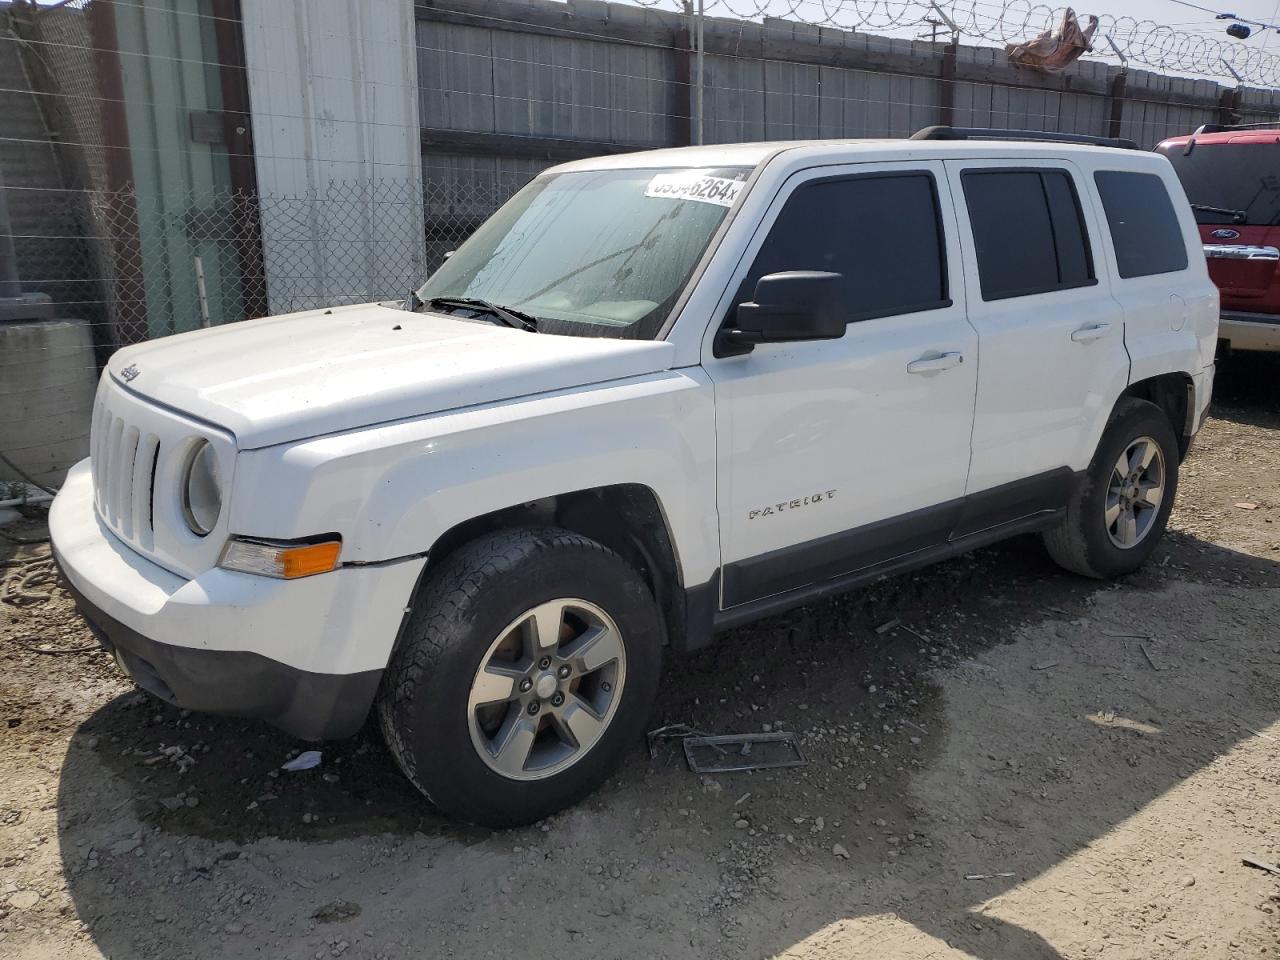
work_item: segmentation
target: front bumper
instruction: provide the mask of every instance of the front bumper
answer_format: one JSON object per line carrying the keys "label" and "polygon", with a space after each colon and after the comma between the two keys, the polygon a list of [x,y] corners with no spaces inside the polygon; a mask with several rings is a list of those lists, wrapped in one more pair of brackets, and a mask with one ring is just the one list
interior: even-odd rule
{"label": "front bumper", "polygon": [[294,581],[274,580],[213,568],[190,581],[156,565],[121,542],[99,520],[94,509],[88,460],[73,468],[50,509],[49,526],[56,560],[84,618],[139,686],[178,706],[196,711],[264,719],[306,740],[334,738],[356,733],[366,718],[425,560],[417,558],[371,566],[350,567]]}
{"label": "front bumper", "polygon": [[1280,316],[1269,314],[1259,314],[1224,311],[1221,316],[1219,327],[1219,339],[1228,341],[1232,350],[1258,351],[1280,351]]}

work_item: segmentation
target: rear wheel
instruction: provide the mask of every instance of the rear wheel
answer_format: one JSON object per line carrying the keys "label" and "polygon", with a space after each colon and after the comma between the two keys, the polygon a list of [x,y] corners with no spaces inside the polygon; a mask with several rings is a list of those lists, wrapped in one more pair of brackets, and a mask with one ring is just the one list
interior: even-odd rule
{"label": "rear wheel", "polygon": [[1044,542],[1054,560],[1069,571],[1096,578],[1110,578],[1133,572],[1147,559],[1164,533],[1176,494],[1179,452],[1176,437],[1164,411],[1148,402],[1127,396],[1118,403],[1089,468],[1070,503],[1064,523],[1044,533]]}
{"label": "rear wheel", "polygon": [[447,814],[491,826],[507,826],[536,821],[583,798],[606,778],[624,750],[641,732],[652,705],[660,672],[661,630],[657,607],[645,582],[625,561],[595,541],[563,530],[530,528],[505,531],[478,539],[451,556],[422,585],[401,644],[388,668],[377,710],[391,751],[412,782]]}

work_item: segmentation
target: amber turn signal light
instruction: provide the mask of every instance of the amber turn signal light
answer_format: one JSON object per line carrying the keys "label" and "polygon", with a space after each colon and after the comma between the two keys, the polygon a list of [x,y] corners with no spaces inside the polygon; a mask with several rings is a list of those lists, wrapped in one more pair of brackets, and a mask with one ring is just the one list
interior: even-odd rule
{"label": "amber turn signal light", "polygon": [[226,569],[281,579],[295,579],[331,571],[338,567],[341,548],[341,539],[329,539],[318,542],[272,541],[247,538],[234,538],[228,541],[218,565]]}

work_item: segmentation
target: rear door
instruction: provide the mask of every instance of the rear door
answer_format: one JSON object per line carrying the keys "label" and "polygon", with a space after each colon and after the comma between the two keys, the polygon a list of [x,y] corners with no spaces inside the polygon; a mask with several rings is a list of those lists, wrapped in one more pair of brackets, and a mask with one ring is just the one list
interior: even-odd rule
{"label": "rear door", "polygon": [[968,315],[977,331],[982,362],[979,369],[966,514],[956,535],[971,533],[1064,504],[1075,472],[1087,467],[1097,438],[1091,431],[1126,384],[1130,363],[1125,349],[1123,313],[1111,295],[1111,278],[1098,249],[1099,222],[1087,183],[1076,165],[1064,159],[1024,161],[999,160],[946,161],[960,225],[967,276]]}

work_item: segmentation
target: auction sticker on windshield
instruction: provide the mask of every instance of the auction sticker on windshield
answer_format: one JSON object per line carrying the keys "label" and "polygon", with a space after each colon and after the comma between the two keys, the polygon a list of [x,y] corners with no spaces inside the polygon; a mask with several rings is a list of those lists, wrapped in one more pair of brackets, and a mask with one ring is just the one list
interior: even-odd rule
{"label": "auction sticker on windshield", "polygon": [[710,175],[700,169],[655,175],[650,181],[645,192],[645,196],[673,199],[681,199],[714,204],[727,207],[732,205],[744,185],[744,181]]}

